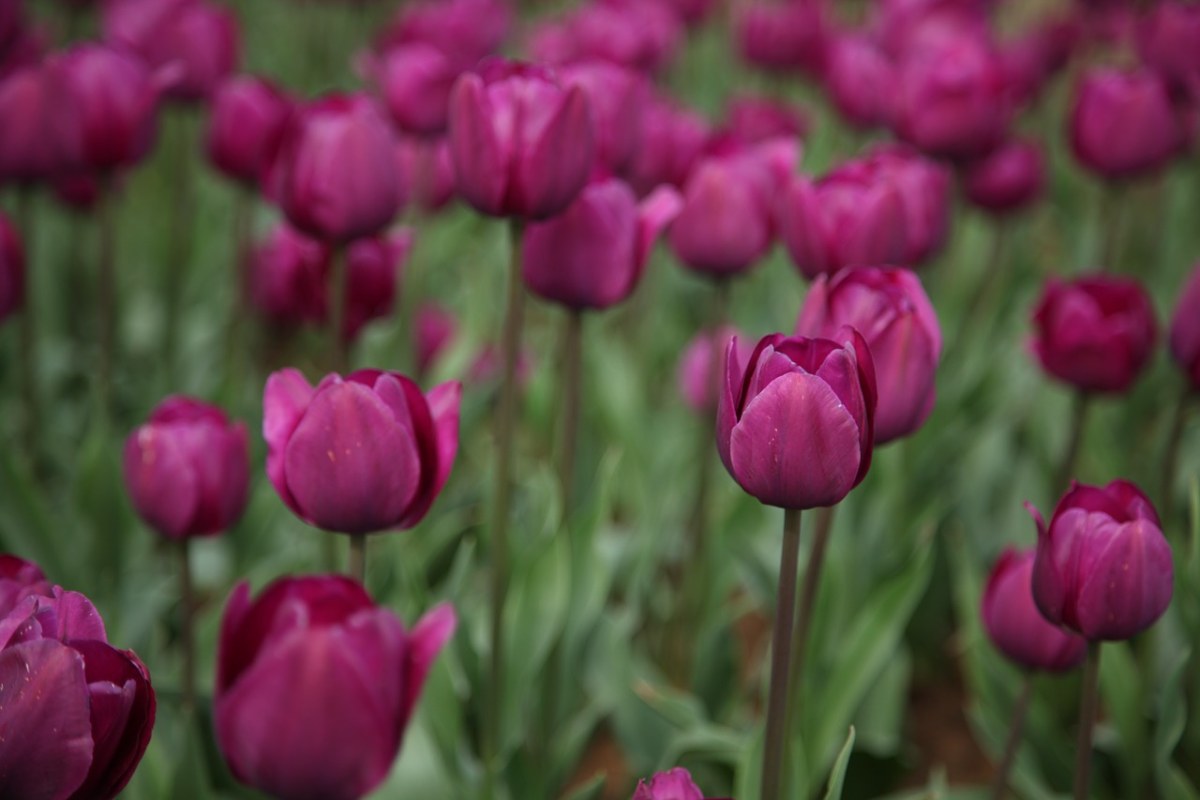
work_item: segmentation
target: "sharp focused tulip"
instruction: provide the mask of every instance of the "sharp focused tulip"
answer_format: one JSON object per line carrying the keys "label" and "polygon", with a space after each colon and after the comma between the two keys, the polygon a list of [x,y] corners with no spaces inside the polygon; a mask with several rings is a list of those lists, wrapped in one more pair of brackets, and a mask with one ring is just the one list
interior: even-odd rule
{"label": "sharp focused tulip", "polygon": [[726,371],[717,411],[717,445],[723,463],[742,488],[763,503],[794,510],[834,505],[865,477],[871,461],[876,395],[874,371],[868,346],[860,334],[849,328],[840,331],[837,340],[769,335],[760,340],[748,362],[742,363],[734,341],[727,351]]}
{"label": "sharp focused tulip", "polygon": [[459,78],[452,93],[450,111],[450,140],[458,193],[480,212],[491,215],[543,219],[563,211],[585,185],[594,160],[594,134],[588,102],[582,88],[563,88],[552,71],[532,65],[494,60]]}
{"label": "sharp focused tulip", "polygon": [[411,202],[418,208],[428,213],[436,212],[446,206],[455,196],[454,168],[448,140],[444,138],[434,139],[411,137],[401,137],[397,145],[396,156],[402,184],[409,188]]}
{"label": "sharp focused tulip", "polygon": [[1045,181],[1045,167],[1041,147],[1032,140],[1013,139],[1002,145],[985,157],[968,165],[963,174],[963,186],[966,196],[973,204],[994,214],[1006,214],[1023,209],[1038,200],[1043,192]]}
{"label": "sharp focused tulip", "polygon": [[855,127],[866,129],[886,124],[890,121],[894,90],[894,66],[886,54],[869,37],[862,35],[847,35],[836,38],[830,46],[828,67],[825,77],[825,83],[833,103],[845,120]]}
{"label": "sharp focused tulip", "polygon": [[1152,303],[1143,288],[1134,280],[1097,274],[1078,278],[1070,282],[1053,279],[1046,285],[1033,317],[1036,330],[1032,347],[1044,369],[1051,375],[1085,392],[1123,392],[1131,386],[1148,362],[1156,337],[1156,325]]}
{"label": "sharp focused tulip", "polygon": [[0,131],[0,182],[28,183],[49,180],[73,168],[78,149],[79,125],[75,118],[75,104],[63,102],[69,91],[64,73],[54,58],[16,69],[0,80]]}
{"label": "sharp focused tulip", "polygon": [[639,780],[638,784],[631,800],[704,800],[703,794],[693,781],[689,772],[685,769],[677,767],[666,771],[657,773],[648,780]]}
{"label": "sharp focused tulip", "polygon": [[148,421],[129,434],[124,447],[123,468],[126,487],[137,513],[157,532],[170,540],[214,534],[228,530],[240,517],[246,505],[249,474],[247,438],[245,423],[232,423],[219,408],[189,397],[175,396],[166,399],[154,410]]}
{"label": "sharp focused tulip", "polygon": [[395,159],[396,137],[372,100],[363,94],[333,94],[303,106],[289,118],[273,168],[271,181],[273,192],[290,223],[303,232],[329,243],[341,243],[377,233],[387,226],[405,200]]}
{"label": "sharp focused tulip", "polygon": [[1027,669],[1054,672],[1064,672],[1076,668],[1086,656],[1087,641],[1046,621],[1034,602],[1032,584],[1035,550],[1020,551],[1010,548],[1002,553],[991,571],[982,597],[981,614],[985,629],[994,646],[1015,663]]}
{"label": "sharp focused tulip", "polygon": [[437,136],[444,133],[447,126],[448,108],[451,89],[461,70],[460,66],[439,49],[425,42],[415,42],[391,47],[380,54],[367,56],[363,61],[364,70],[375,84],[392,119],[403,132],[419,136]]}
{"label": "sharp focused tulip", "polygon": [[748,145],[753,145],[780,138],[790,138],[803,139],[809,132],[812,123],[801,109],[772,99],[749,95],[734,95],[728,102],[723,133],[735,140]]}
{"label": "sharp focused tulip", "polygon": [[458,423],[461,388],[456,382],[440,385],[425,396],[411,379],[397,373],[361,369],[343,378],[330,373],[314,389],[297,370],[287,369],[271,374],[265,388],[263,432],[268,446],[267,474],[284,503],[305,522],[328,531],[355,534],[413,527],[424,517],[449,476],[458,447]]}
{"label": "sharp focused tulip", "polygon": [[25,298],[25,265],[24,252],[20,238],[16,230],[4,216],[0,213],[0,322],[21,308]]}
{"label": "sharp focused tulip", "polygon": [[433,662],[454,633],[457,619],[451,606],[438,606],[408,631],[392,611],[375,605],[360,584],[338,575],[278,579],[253,600],[246,582],[236,586],[227,603],[221,623],[214,704],[214,721],[217,743],[236,778],[280,800],[358,800],[382,782],[391,768]]}
{"label": "sharp focused tulip", "polygon": [[35,564],[10,554],[0,554],[0,618],[6,617],[27,595],[38,595],[48,597],[54,596],[42,570]]}
{"label": "sharp focused tulip", "polygon": [[824,72],[827,54],[827,28],[826,11],[822,2],[786,2],[757,2],[742,5],[736,16],[734,33],[739,53],[747,63],[764,69],[778,71],[801,71],[818,77]]}
{"label": "sharp focused tulip", "polygon": [[660,188],[639,205],[633,191],[620,179],[610,178],[592,182],[563,213],[545,222],[530,224],[525,231],[522,246],[522,276],[527,286],[537,295],[575,310],[607,308],[626,299],[636,287],[658,234],[679,211],[682,202],[674,189]]}
{"label": "sharp focused tulip", "polygon": [[905,243],[902,258],[903,263],[913,268],[925,263],[940,251],[945,242],[949,226],[952,203],[951,192],[951,177],[947,169],[937,162],[904,145],[887,145],[873,149],[866,157],[843,166],[840,171],[857,172],[891,184],[898,193],[903,211]]}
{"label": "sharp focused tulip", "polygon": [[1058,504],[1048,527],[1034,508],[1030,507],[1038,526],[1038,544],[1033,570],[1033,596],[1046,620],[1078,633],[1090,641],[1127,639],[1147,629],[1166,611],[1173,593],[1173,566],[1171,549],[1163,535],[1158,517],[1148,498],[1132,483],[1117,480],[1102,488],[1074,483]]}
{"label": "sharp focused tulip", "polygon": [[613,63],[601,61],[569,63],[558,70],[564,88],[578,87],[585,93],[592,115],[596,149],[596,161],[601,167],[618,174],[624,174],[634,155],[642,125],[642,113],[649,96],[649,87],[643,75],[630,69]]}
{"label": "sharp focused tulip", "polygon": [[1082,76],[1076,87],[1069,128],[1071,146],[1076,157],[1085,167],[1108,179],[1131,178],[1159,171],[1181,151],[1186,137],[1181,115],[1172,102],[1166,83],[1158,74],[1143,69],[1122,71],[1114,68],[1094,68]]}
{"label": "sharp focused tulip", "polygon": [[[726,355],[731,341],[736,341],[739,363],[747,363],[753,354],[754,342],[743,335],[734,327],[726,326],[716,331],[702,331],[693,337],[682,353],[677,369],[677,385],[681,396],[692,411],[713,413],[718,401],[718,386],[723,382],[726,370]],[[714,366],[713,359],[718,359],[719,363]]]}
{"label": "sharp focused tulip", "polygon": [[942,336],[934,309],[915,274],[906,269],[890,267],[860,267],[842,271],[832,278],[821,276],[813,283],[800,314],[796,331],[797,335],[831,338],[844,326],[854,327],[869,345],[875,372],[878,400],[874,421],[874,444],[880,445],[911,434],[918,430],[932,410],[935,400],[935,375],[942,348]]}
{"label": "sharp focused tulip", "polygon": [[25,800],[108,800],[117,796],[132,777],[149,742],[155,719],[155,697],[147,670],[134,653],[110,646],[100,615],[85,596],[56,587],[47,595],[25,595],[0,622],[0,729],[4,735],[4,745],[0,750],[0,796]]}
{"label": "sharp focused tulip", "polygon": [[209,161],[228,177],[252,186],[261,180],[277,148],[293,106],[292,100],[269,80],[244,74],[222,82],[214,94],[210,111],[205,145]]}
{"label": "sharp focused tulip", "polygon": [[1195,390],[1200,390],[1200,262],[1194,267],[1180,298],[1171,322],[1170,335],[1170,350],[1175,360],[1188,377]]}
{"label": "sharp focused tulip", "polygon": [[664,98],[655,98],[648,103],[642,116],[642,127],[628,175],[628,179],[637,192],[643,195],[664,184],[681,188],[703,150],[709,135],[708,126],[702,118],[689,110],[676,106]]}

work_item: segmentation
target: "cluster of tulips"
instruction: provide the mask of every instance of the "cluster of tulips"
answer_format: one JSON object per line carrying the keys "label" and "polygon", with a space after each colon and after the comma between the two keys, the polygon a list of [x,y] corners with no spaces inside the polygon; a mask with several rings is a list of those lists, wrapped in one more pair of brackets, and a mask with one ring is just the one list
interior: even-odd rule
{"label": "cluster of tulips", "polygon": [[[692,530],[693,590],[705,591],[712,449],[745,493],[785,512],[757,788],[763,800],[800,796],[788,767],[826,547],[838,504],[867,477],[876,448],[914,436],[934,411],[944,332],[917,270],[939,258],[951,233],[955,192],[994,221],[993,274],[1002,271],[1010,218],[1041,200],[1051,179],[1042,142],[1016,131],[1021,116],[1044,115],[1054,77],[1076,67],[1066,125],[1076,162],[1106,185],[1101,270],[1048,280],[1033,310],[1030,350],[1047,375],[1077,391],[1068,444],[1052,487],[1062,495],[1048,524],[1034,508],[1037,548],[1003,553],[982,596],[982,620],[997,649],[1030,674],[1085,668],[1074,795],[1088,798],[1101,642],[1128,640],[1155,624],[1173,599],[1173,554],[1151,499],[1126,479],[1095,487],[1072,482],[1092,401],[1128,392],[1155,353],[1158,326],[1151,298],[1126,263],[1121,238],[1125,188],[1189,157],[1200,123],[1200,6],[1180,1],[1084,3],[1002,37],[995,20],[1004,3],[981,0],[882,0],[846,14],[823,0],[721,4],[712,0],[587,0],[525,22],[505,0],[433,0],[404,4],[349,58],[362,88],[302,98],[274,79],[238,72],[241,32],[231,11],[210,0],[105,0],[94,5],[99,37],[61,47],[19,0],[0,0],[0,183],[19,211],[0,220],[0,319],[18,326],[25,454],[42,470],[41,419],[50,394],[38,374],[36,194],[97,216],[95,425],[120,427],[123,483],[139,518],[179,553],[180,705],[190,714],[211,692],[197,687],[191,543],[232,529],[246,510],[253,474],[248,426],[174,384],[148,418],[130,432],[117,395],[123,368],[113,208],[155,143],[160,116],[200,109],[205,131],[187,144],[236,187],[228,320],[230,353],[241,351],[244,316],[256,317],[300,367],[273,363],[261,391],[266,476],[282,504],[308,526],[348,539],[348,574],[283,575],[255,596],[242,580],[224,602],[211,691],[212,732],[236,780],[281,799],[365,797],[387,778],[435,658],[452,639],[459,618],[450,603],[434,606],[410,629],[368,593],[368,535],[413,528],[430,514],[457,461],[464,392],[498,383],[484,568],[488,574],[487,655],[478,719],[482,796],[535,797],[535,789],[503,789],[504,652],[509,638],[514,462],[528,354],[523,334],[527,291],[561,310],[561,424],[556,465],[565,537],[577,505],[584,320],[632,297],[659,242],[690,273],[709,282],[707,320],[678,356],[679,395],[706,424]],[[35,563],[0,555],[0,797],[114,798],[130,780],[151,738],[157,705],[146,663],[109,642],[101,616],[85,596],[51,583]],[[368,324],[393,315],[401,273],[425,230],[457,202],[507,224],[510,248],[503,328],[457,379],[424,389],[460,336],[457,318],[432,300],[405,310],[413,378],[384,363],[358,366],[354,347]],[[780,85],[817,85],[863,147],[819,176],[800,170],[812,116],[784,100],[742,93],[714,123],[670,96],[667,77],[691,39],[721,25],[742,60]],[[790,330],[749,338],[736,327],[729,306],[735,281],[763,263],[779,243],[809,287]],[[1175,412],[1175,441],[1200,380],[1200,264],[1178,293],[1168,343],[1188,387]],[[197,239],[187,147],[172,187],[174,273]],[[704,800],[689,772],[679,766],[638,783],[633,800]],[[178,274],[163,288],[164,364],[172,377],[185,298]],[[1033,678],[1017,704],[995,795],[1005,795]],[[801,512],[812,509],[812,548],[801,574]],[[1177,485],[1178,448],[1163,465],[1164,500]],[[295,341],[313,341],[316,354],[297,355]],[[267,229],[257,221],[263,204],[274,209]],[[68,3],[64,20],[91,11]],[[1091,66],[1113,53],[1122,65]]]}

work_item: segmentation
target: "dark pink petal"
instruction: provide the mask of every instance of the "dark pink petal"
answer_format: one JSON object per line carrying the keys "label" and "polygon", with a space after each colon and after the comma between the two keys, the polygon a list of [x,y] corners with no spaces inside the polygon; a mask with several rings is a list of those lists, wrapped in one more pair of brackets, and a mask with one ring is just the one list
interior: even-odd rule
{"label": "dark pink petal", "polygon": [[407,645],[399,726],[401,733],[407,725],[419,698],[427,675],[436,657],[450,640],[457,626],[457,616],[453,607],[446,603],[434,608],[419,620],[410,633]]}
{"label": "dark pink petal", "polygon": [[585,93],[578,86],[567,89],[561,104],[547,122],[538,139],[526,150],[516,154],[514,185],[508,188],[522,215],[534,219],[545,219],[564,210],[585,185],[594,161],[594,134],[588,101]]}
{"label": "dark pink petal", "polygon": [[288,443],[312,401],[314,389],[298,370],[289,368],[270,374],[264,391],[263,412],[263,435],[268,447],[266,470],[272,484],[287,506],[297,514],[301,512],[287,485],[285,473],[285,455]]}
{"label": "dark pink petal", "polygon": [[452,88],[449,111],[449,137],[457,190],[476,209],[489,214],[500,214],[508,186],[509,174],[508,159],[492,126],[491,106],[479,75],[468,73],[461,76]]}

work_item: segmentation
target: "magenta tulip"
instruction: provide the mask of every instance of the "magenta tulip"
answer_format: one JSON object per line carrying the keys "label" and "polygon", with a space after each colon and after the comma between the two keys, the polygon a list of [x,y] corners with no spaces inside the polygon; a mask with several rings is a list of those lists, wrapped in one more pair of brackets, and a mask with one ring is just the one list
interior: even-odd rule
{"label": "magenta tulip", "polygon": [[734,341],[728,348],[725,378],[719,399],[717,418],[717,445],[723,463],[742,488],[765,504],[793,510],[835,505],[865,477],[871,461],[876,395],[874,370],[868,344],[855,330],[847,328],[840,331],[837,340],[769,335],[759,342],[748,362],[742,363]]}
{"label": "magenta tulip", "polygon": [[1032,583],[1036,550],[1018,551],[1010,547],[1002,553],[991,571],[982,597],[981,614],[985,629],[994,646],[1008,658],[1025,669],[1052,672],[1067,672],[1078,666],[1086,658],[1087,641],[1050,623],[1044,618],[1034,602]]}
{"label": "magenta tulip", "polygon": [[703,118],[691,111],[675,105],[665,98],[652,98],[644,109],[638,146],[635,151],[627,176],[631,184],[640,195],[645,195],[658,186],[664,184],[682,188],[704,148],[709,135],[708,127]]}
{"label": "magenta tulip", "polygon": [[1181,294],[1171,323],[1169,340],[1171,353],[1175,361],[1186,374],[1194,389],[1200,391],[1200,263],[1196,264]]}
{"label": "magenta tulip", "polygon": [[266,79],[243,74],[224,81],[215,91],[210,111],[205,145],[209,161],[226,176],[251,186],[256,185],[263,177],[278,146],[288,119],[293,109],[293,102],[282,90]]}
{"label": "magenta tulip", "polygon": [[1018,106],[1025,105],[1038,97],[1050,78],[1066,66],[1079,40],[1082,29],[1077,18],[1073,16],[1048,19],[1003,45],[1000,51],[1000,56],[1013,103]]}
{"label": "magenta tulip", "polygon": [[905,243],[901,260],[913,269],[927,262],[940,251],[945,242],[949,226],[952,203],[951,192],[951,177],[949,171],[937,162],[904,145],[885,145],[874,149],[865,157],[842,166],[841,170],[863,174],[891,184],[898,193],[903,211]]}
{"label": "magenta tulip", "polygon": [[1052,376],[1085,392],[1124,392],[1131,386],[1148,362],[1156,337],[1156,324],[1152,303],[1144,289],[1135,280],[1095,274],[1065,282],[1059,279],[1049,280],[1033,315],[1036,331],[1033,341],[1033,350],[1045,370]]}
{"label": "magenta tulip", "polygon": [[1012,139],[983,158],[968,165],[963,174],[963,188],[967,199],[977,206],[997,215],[1008,214],[1025,208],[1037,201],[1043,193],[1045,181],[1045,166],[1041,148],[1034,140]]}
{"label": "magenta tulip", "polygon": [[1195,45],[1200,39],[1200,6],[1175,0],[1163,0],[1151,6],[1139,26],[1137,43],[1142,62],[1162,75],[1178,90],[1191,96],[1193,102],[1200,102],[1200,49]]}
{"label": "magenta tulip", "polygon": [[377,42],[378,49],[385,50],[391,47],[419,42],[431,45],[449,58],[462,69],[470,68],[480,60],[497,52],[506,37],[511,24],[512,11],[507,0],[424,0],[401,5],[396,17],[387,25]]}
{"label": "magenta tulip", "polygon": [[639,781],[631,800],[704,800],[703,794],[693,781],[689,772],[685,769],[677,767],[654,775],[647,781],[643,780]]}
{"label": "magenta tulip", "polygon": [[874,442],[877,446],[917,432],[931,411],[935,401],[935,375],[942,348],[942,336],[934,309],[915,274],[906,269],[890,267],[860,267],[844,270],[833,277],[821,276],[814,282],[805,300],[796,328],[797,335],[830,338],[843,326],[854,327],[869,345],[875,372],[878,400],[874,421]]}
{"label": "magenta tulip", "polygon": [[677,17],[687,25],[694,26],[704,21],[712,12],[716,5],[716,0],[660,0],[667,6],[674,11]]}
{"label": "magenta tulip", "polygon": [[397,373],[361,369],[344,378],[330,373],[314,389],[297,370],[287,369],[271,374],[265,389],[263,431],[268,447],[267,474],[284,503],[306,523],[333,532],[357,534],[412,527],[424,517],[447,480],[457,452],[460,384],[445,383],[424,396],[413,381]]}
{"label": "magenta tulip", "polygon": [[800,71],[817,77],[823,73],[826,63],[828,38],[826,12],[823,2],[785,2],[755,2],[741,5],[734,19],[734,32],[739,53],[748,64],[772,71]]}
{"label": "magenta tulip", "polygon": [[[687,406],[697,413],[713,413],[718,401],[718,384],[723,382],[726,370],[726,355],[731,341],[736,341],[738,363],[747,363],[753,354],[754,342],[729,325],[715,331],[702,331],[694,336],[683,351],[678,364],[676,377],[679,392]],[[713,366],[714,358],[720,362]]]}
{"label": "magenta tulip", "polygon": [[394,46],[376,55],[368,55],[363,60],[363,70],[374,83],[392,119],[399,128],[406,133],[418,136],[440,136],[446,131],[450,91],[461,70],[460,66],[439,49],[425,42],[414,42],[407,44]]}
{"label": "magenta tulip", "polygon": [[454,168],[448,140],[444,138],[433,139],[404,136],[397,142],[396,157],[401,183],[409,188],[411,202],[418,208],[427,213],[435,212],[446,206],[455,196]]}
{"label": "magenta tulip", "polygon": [[28,595],[53,596],[52,589],[40,567],[34,563],[13,555],[4,553],[0,555],[0,618],[6,617]]}
{"label": "magenta tulip", "polygon": [[359,584],[345,577],[328,575],[278,579],[252,600],[247,582],[238,583],[227,602],[221,623],[214,704],[214,723],[217,742],[233,774],[241,781],[280,800],[358,800],[380,784],[389,773],[433,662],[453,635],[457,616],[447,604],[433,609],[409,631],[392,611],[376,605]]}
{"label": "magenta tulip", "polygon": [[800,108],[764,97],[749,95],[734,95],[728,100],[722,133],[736,141],[748,145],[753,145],[780,138],[804,139],[811,127],[811,121]]}
{"label": "magenta tulip", "polygon": [[645,73],[659,72],[669,64],[678,48],[682,37],[681,23],[671,10],[660,3],[641,0],[599,0],[593,3],[582,5],[559,19],[539,25],[530,37],[528,49],[535,59],[541,62],[558,65],[574,62],[601,60]]}
{"label": "magenta tulip", "polygon": [[1148,498],[1132,483],[1116,480],[1102,488],[1074,483],[1058,503],[1048,527],[1039,513],[1030,506],[1038,527],[1038,544],[1033,570],[1033,596],[1046,620],[1074,631],[1090,641],[1127,639],[1149,628],[1166,610],[1173,594],[1173,568],[1171,548],[1162,534],[1159,518]]}
{"label": "magenta tulip", "polygon": [[0,213],[0,322],[23,307],[25,299],[25,263],[23,246],[17,231],[4,216]]}
{"label": "magenta tulip", "polygon": [[562,87],[553,72],[533,65],[493,60],[460,77],[452,93],[450,111],[450,140],[458,193],[481,213],[542,220],[563,211],[584,187],[594,160],[594,134],[589,106],[583,89]]}
{"label": "magenta tulip", "polygon": [[79,124],[76,119],[75,104],[62,102],[70,90],[65,75],[55,58],[16,69],[0,80],[0,138],[0,183],[14,182],[27,183],[46,181],[75,168],[78,157]]}
{"label": "magenta tulip", "polygon": [[894,93],[895,67],[884,51],[869,37],[857,33],[839,37],[831,43],[825,82],[830,98],[838,111],[847,122],[860,129],[867,129],[890,123]]}
{"label": "magenta tulip", "polygon": [[901,57],[912,51],[920,51],[946,38],[985,37],[989,34],[989,21],[986,14],[988,0],[880,0],[872,6],[868,30],[892,57]]}
{"label": "magenta tulip", "polygon": [[642,114],[649,97],[649,86],[643,75],[628,68],[606,61],[586,61],[565,65],[558,70],[561,82],[567,88],[579,87],[586,95],[592,114],[596,151],[596,161],[602,168],[617,174],[624,174],[634,155],[642,125]]}

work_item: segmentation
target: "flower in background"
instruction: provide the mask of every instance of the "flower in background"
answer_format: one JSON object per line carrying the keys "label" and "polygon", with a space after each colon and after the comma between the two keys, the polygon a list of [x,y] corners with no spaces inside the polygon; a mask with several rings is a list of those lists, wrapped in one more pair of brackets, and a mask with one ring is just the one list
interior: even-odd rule
{"label": "flower in background", "polygon": [[209,161],[229,178],[254,186],[263,178],[271,158],[277,149],[294,104],[289,96],[268,79],[250,75],[240,75],[225,80],[215,90],[209,114],[205,145]]}
{"label": "flower in background", "polygon": [[[676,376],[679,393],[689,408],[698,413],[707,412],[711,414],[717,405],[719,389],[724,380],[726,369],[726,357],[731,341],[735,341],[739,363],[747,363],[753,354],[754,342],[732,326],[725,326],[715,331],[702,331],[695,335],[682,352],[677,368]],[[719,363],[713,364],[715,358]]]}
{"label": "flower in background", "polygon": [[965,166],[962,176],[964,193],[971,203],[996,215],[1009,214],[1026,208],[1041,198],[1045,184],[1045,164],[1041,147],[1036,141],[1029,139],[1011,139],[998,147],[986,156]]}
{"label": "flower in background", "polygon": [[697,160],[701,155],[709,136],[708,126],[702,117],[687,109],[676,105],[664,97],[651,97],[643,110],[639,142],[627,175],[630,183],[641,196],[647,194],[656,187],[664,184],[682,188]]}
{"label": "flower in background", "polygon": [[1180,297],[1171,324],[1169,341],[1171,354],[1176,362],[1188,377],[1194,389],[1200,391],[1200,263],[1196,263]]}

